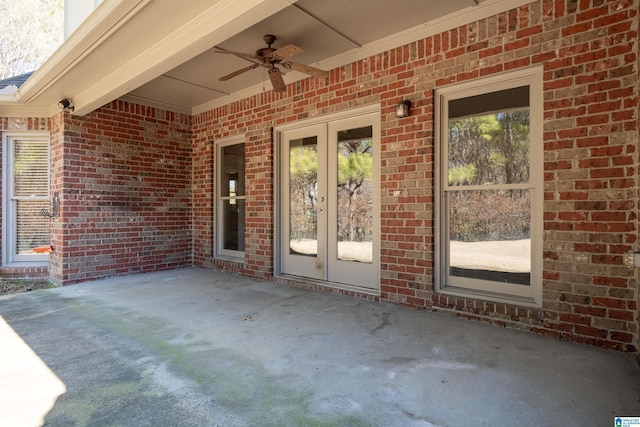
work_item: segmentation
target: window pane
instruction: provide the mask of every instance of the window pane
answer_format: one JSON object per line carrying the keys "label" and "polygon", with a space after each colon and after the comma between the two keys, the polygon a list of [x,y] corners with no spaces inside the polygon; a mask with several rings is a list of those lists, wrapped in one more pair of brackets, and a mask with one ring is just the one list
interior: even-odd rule
{"label": "window pane", "polygon": [[223,249],[238,251],[245,251],[245,199],[232,199],[223,201],[223,211],[224,221],[222,229],[223,237]]}
{"label": "window pane", "polygon": [[318,184],[318,168],[317,137],[309,137],[290,141],[289,161],[290,177],[290,234],[289,238],[290,244],[290,253],[316,257],[318,252],[317,234]]}
{"label": "window pane", "polygon": [[16,202],[17,206],[16,229],[16,254],[23,255],[33,255],[32,249],[36,247],[50,244],[49,220],[41,215],[41,211],[50,209],[48,200],[40,201],[21,201]]}
{"label": "window pane", "polygon": [[[507,110],[495,113],[453,119],[449,120],[448,157],[448,182],[449,186],[496,184],[505,184],[528,183],[530,174],[530,167],[529,156],[530,146],[529,135],[530,131],[529,108],[517,110]],[[466,98],[455,102],[465,101],[472,98]]]}
{"label": "window pane", "polygon": [[14,185],[13,194],[16,196],[48,196],[48,141],[44,140],[29,140],[25,141],[17,140],[14,143],[14,157],[13,161],[14,179]]}
{"label": "window pane", "polygon": [[530,104],[530,86],[521,86],[458,99],[449,100],[449,118],[460,118],[485,114],[492,112],[521,109],[528,108]]}
{"label": "window pane", "polygon": [[449,275],[454,276],[474,278],[514,284],[529,285],[531,269],[530,210],[530,190],[480,190],[478,191],[455,191],[448,193],[450,214],[449,229]]}
{"label": "window pane", "polygon": [[337,217],[337,258],[343,260],[372,263],[373,217],[373,157],[372,126],[338,132],[337,158],[338,162],[337,193],[338,206]]}
{"label": "window pane", "polygon": [[222,173],[220,185],[221,197],[227,197],[245,196],[245,184],[244,180],[245,170],[244,143],[222,147],[221,152],[221,173]]}

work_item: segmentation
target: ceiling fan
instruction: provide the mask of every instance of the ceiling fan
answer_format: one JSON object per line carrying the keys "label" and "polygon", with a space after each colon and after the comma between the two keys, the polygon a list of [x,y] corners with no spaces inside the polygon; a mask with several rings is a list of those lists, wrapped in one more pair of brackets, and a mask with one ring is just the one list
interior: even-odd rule
{"label": "ceiling fan", "polygon": [[241,58],[249,60],[253,64],[237,70],[220,78],[219,81],[225,81],[230,79],[250,70],[260,67],[267,68],[270,80],[273,86],[274,91],[278,92],[282,92],[286,90],[286,85],[283,79],[283,74],[278,65],[287,70],[299,71],[312,76],[322,78],[327,78],[329,73],[326,71],[306,65],[288,61],[287,58],[303,52],[302,49],[292,44],[277,49],[271,47],[277,37],[273,35],[265,35],[263,38],[268,47],[259,49],[253,54],[224,50],[217,50],[216,53],[231,54]]}

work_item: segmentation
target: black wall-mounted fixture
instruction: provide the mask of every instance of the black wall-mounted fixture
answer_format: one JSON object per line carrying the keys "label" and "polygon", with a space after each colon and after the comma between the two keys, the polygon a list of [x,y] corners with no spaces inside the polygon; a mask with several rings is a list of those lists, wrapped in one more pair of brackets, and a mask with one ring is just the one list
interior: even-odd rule
{"label": "black wall-mounted fixture", "polygon": [[72,112],[74,111],[74,107],[71,100],[67,98],[64,98],[58,102],[58,105],[63,111],[68,112]]}
{"label": "black wall-mounted fixture", "polygon": [[395,116],[398,118],[404,118],[409,116],[410,115],[410,111],[411,103],[409,100],[404,100],[399,102],[396,106],[395,111]]}

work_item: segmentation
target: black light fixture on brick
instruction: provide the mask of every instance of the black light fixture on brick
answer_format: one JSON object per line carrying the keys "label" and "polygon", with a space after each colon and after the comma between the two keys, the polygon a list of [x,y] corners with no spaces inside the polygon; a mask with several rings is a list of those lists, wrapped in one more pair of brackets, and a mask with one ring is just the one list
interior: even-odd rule
{"label": "black light fixture on brick", "polygon": [[74,111],[74,107],[71,100],[67,98],[61,99],[58,103],[59,108],[66,112],[72,112]]}
{"label": "black light fixture on brick", "polygon": [[410,115],[410,111],[411,103],[409,100],[404,100],[399,102],[396,106],[395,111],[395,116],[398,118],[404,118],[409,116]]}

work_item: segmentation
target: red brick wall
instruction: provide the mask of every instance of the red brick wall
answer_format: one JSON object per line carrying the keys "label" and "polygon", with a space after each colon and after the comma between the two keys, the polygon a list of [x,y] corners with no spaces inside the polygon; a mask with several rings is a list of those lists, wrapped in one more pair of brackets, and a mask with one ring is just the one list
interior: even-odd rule
{"label": "red brick wall", "polygon": [[[382,104],[381,176],[381,298],[412,307],[453,312],[457,315],[620,350],[632,350],[637,346],[638,316],[638,273],[624,262],[626,254],[637,249],[638,46],[637,1],[600,1],[543,0],[332,70],[329,82],[307,80],[290,85],[286,94],[266,93],[194,116],[194,245],[196,265],[237,270],[253,276],[269,278],[272,274],[273,148],[271,128],[281,124],[373,103]],[[536,309],[433,293],[433,217],[434,189],[433,88],[538,64],[544,66],[544,168],[545,174],[543,307]],[[213,140],[242,133],[246,134],[247,168],[247,260],[245,266],[213,260]],[[413,102],[412,116],[399,120],[393,116],[393,107],[402,98]]]}
{"label": "red brick wall", "polygon": [[629,1],[600,1],[589,7],[585,2],[543,3],[543,29],[549,28],[548,37],[554,36],[564,42],[554,52],[541,52],[548,57],[545,64],[545,180],[547,184],[545,196],[545,317],[541,326],[549,334],[618,349],[631,349],[632,344],[637,345],[637,271],[624,263],[624,255],[637,249],[637,154],[638,136],[637,21],[638,3]]}
{"label": "red brick wall", "polygon": [[54,250],[50,255],[50,268],[51,278],[59,284],[63,284],[65,280],[69,280],[68,276],[63,273],[64,263],[63,265],[64,232],[65,226],[62,220],[67,217],[63,214],[64,198],[64,185],[63,178],[65,175],[65,164],[64,160],[65,148],[64,137],[65,139],[65,113],[60,113],[51,119],[50,177],[50,190],[51,194],[58,192],[61,204],[59,216],[51,220],[51,227],[52,243]]}
{"label": "red brick wall", "polygon": [[[636,297],[636,312],[635,312],[637,324],[636,341],[636,350],[640,356],[640,270],[636,268],[634,274]],[[636,170],[636,180],[635,184],[636,188],[636,201],[637,203],[635,207],[636,216],[635,225],[636,237],[640,235],[640,217],[637,215],[640,210],[640,170]],[[639,105],[635,115],[637,121],[636,124],[637,134],[636,138],[638,150],[640,150],[640,105]],[[637,90],[636,94],[640,97],[640,56],[638,56],[638,51],[636,51],[636,56]],[[640,19],[636,17],[636,25],[635,29],[637,38],[640,35]],[[637,153],[635,161],[636,169],[640,164],[640,153]],[[636,252],[640,252],[640,251],[637,245],[633,248]],[[636,4],[636,12],[640,8],[640,4]],[[636,38],[636,43],[639,41]]]}
{"label": "red brick wall", "polygon": [[116,101],[84,117],[77,117],[62,113],[53,118],[52,135],[52,190],[61,192],[61,214],[53,226],[55,251],[51,261],[52,276],[57,282],[68,283],[114,275],[168,269],[192,264],[192,236],[191,175],[192,161],[190,116]]}
{"label": "red brick wall", "polygon": [[[27,118],[21,117],[0,117],[0,140],[1,142],[3,132],[12,131],[50,131],[50,120],[47,118],[37,118],[31,117]],[[48,266],[29,267],[0,267],[0,278],[49,278],[49,270]],[[4,173],[2,172],[2,149],[0,149],[0,174]],[[0,200],[2,200],[2,187],[0,184]],[[3,245],[0,245],[0,260],[1,258]],[[0,202],[0,215],[2,212],[3,204]],[[2,237],[2,227],[0,227],[0,242]]]}

